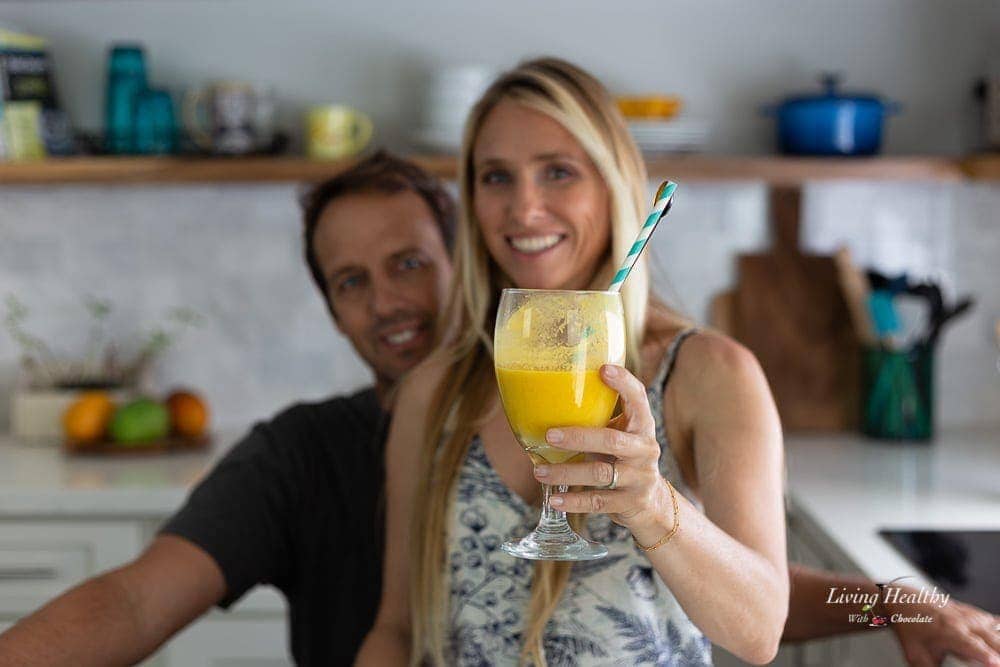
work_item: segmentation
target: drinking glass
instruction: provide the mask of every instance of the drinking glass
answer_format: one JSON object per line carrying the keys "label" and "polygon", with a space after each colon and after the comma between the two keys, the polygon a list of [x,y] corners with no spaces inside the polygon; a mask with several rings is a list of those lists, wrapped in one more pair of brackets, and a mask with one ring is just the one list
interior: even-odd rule
{"label": "drinking glass", "polygon": [[[549,446],[544,438],[548,428],[569,426],[605,427],[611,417],[619,395],[601,380],[599,370],[603,364],[623,364],[625,356],[625,334],[622,301],[618,292],[514,289],[504,289],[497,313],[494,337],[495,367],[502,403],[513,433],[535,465],[581,461],[584,454]],[[549,503],[552,487],[543,483],[543,502],[540,522],[534,531],[523,538],[504,543],[501,548],[509,554],[527,559],[573,561],[599,559],[607,554],[606,546],[580,537],[568,524],[565,512],[554,510]],[[558,486],[558,493],[568,491],[566,486]]]}
{"label": "drinking glass", "polygon": [[139,94],[136,101],[134,148],[138,154],[170,154],[176,152],[177,142],[177,129],[172,98],[166,90],[149,89]]}

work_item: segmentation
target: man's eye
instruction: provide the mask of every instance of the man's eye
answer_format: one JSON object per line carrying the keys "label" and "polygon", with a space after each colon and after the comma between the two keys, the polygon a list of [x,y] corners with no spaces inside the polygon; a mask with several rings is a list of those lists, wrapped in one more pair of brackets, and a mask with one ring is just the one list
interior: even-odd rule
{"label": "man's eye", "polygon": [[360,286],[361,284],[361,280],[360,276],[350,276],[339,282],[336,289],[340,292],[349,291]]}
{"label": "man's eye", "polygon": [[502,170],[491,170],[486,172],[482,175],[481,182],[486,185],[494,185],[506,183],[510,181],[510,177],[508,173]]}

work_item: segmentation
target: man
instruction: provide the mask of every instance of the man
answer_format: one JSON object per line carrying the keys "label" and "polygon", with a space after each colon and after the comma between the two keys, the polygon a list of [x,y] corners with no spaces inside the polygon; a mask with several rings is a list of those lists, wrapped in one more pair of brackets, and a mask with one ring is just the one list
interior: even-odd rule
{"label": "man", "polygon": [[[268,423],[258,424],[216,467],[137,560],[74,588],[0,636],[0,666],[116,664],[137,662],[215,604],[226,608],[259,582],[275,584],[289,600],[291,650],[297,664],[349,664],[374,618],[380,594],[382,453],[393,384],[430,351],[432,324],[452,276],[448,256],[454,214],[450,198],[436,181],[409,164],[380,153],[312,191],[305,201],[305,257],[336,325],[375,373],[375,387],[350,396],[290,407]],[[911,609],[935,616],[936,623],[894,627],[913,665],[937,664],[946,651],[986,663],[992,656],[980,633],[991,618],[984,612],[952,602],[944,609]],[[792,602],[784,636],[791,641],[842,633],[859,627],[848,622],[848,610],[824,603],[830,587],[876,589],[869,581],[792,566]]]}
{"label": "man", "polygon": [[448,251],[454,223],[453,202],[441,185],[414,165],[380,154],[314,189],[304,200],[305,260],[337,327],[374,372],[374,388],[319,403],[294,405],[267,423],[259,423],[218,464],[137,560],[74,588],[0,636],[0,665],[111,665],[137,662],[215,604],[226,608],[258,583],[272,583],[288,598],[291,648],[296,663],[315,665],[349,664],[373,621],[380,594],[381,557],[379,508],[385,417],[393,384],[432,349],[432,326],[452,277]]}

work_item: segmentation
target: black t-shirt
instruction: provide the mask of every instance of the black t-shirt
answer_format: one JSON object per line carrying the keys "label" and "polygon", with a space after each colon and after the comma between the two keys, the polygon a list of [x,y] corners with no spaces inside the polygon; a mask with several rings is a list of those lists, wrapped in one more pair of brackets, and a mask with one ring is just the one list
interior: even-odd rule
{"label": "black t-shirt", "polygon": [[288,598],[291,651],[298,665],[350,664],[374,620],[380,596],[383,523],[383,453],[388,421],[371,388],[350,396],[293,405],[268,422],[257,423],[193,491],[185,504],[159,531],[187,539],[206,551],[220,565],[228,589],[219,606],[227,608],[257,584],[273,584]]}

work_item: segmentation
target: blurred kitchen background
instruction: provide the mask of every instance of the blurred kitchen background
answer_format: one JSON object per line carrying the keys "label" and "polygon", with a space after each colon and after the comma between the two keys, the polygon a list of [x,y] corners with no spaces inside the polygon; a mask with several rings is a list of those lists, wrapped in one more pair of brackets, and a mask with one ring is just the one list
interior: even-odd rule
{"label": "blurred kitchen background", "polygon": [[[1000,529],[1000,339],[1000,4],[989,0],[583,2],[510,1],[497,5],[453,1],[336,3],[313,0],[92,0],[0,2],[0,53],[10,69],[25,52],[44,63],[55,96],[28,103],[5,90],[0,177],[0,291],[8,330],[0,334],[0,432],[17,431],[13,406],[45,382],[20,361],[39,339],[65,358],[86,359],[96,339],[116,341],[124,386],[164,396],[175,387],[189,388],[210,411],[216,449],[289,403],[354,390],[370,380],[346,340],[337,334],[301,260],[299,196],[304,184],[334,173],[354,155],[382,146],[416,158],[449,179],[464,110],[490,76],[528,56],[550,54],[569,59],[596,74],[622,101],[656,180],[669,177],[681,184],[669,222],[651,241],[656,290],[696,320],[728,329],[760,355],[778,396],[787,430],[803,444],[790,446],[790,483],[807,515],[854,511],[836,502],[850,492],[830,487],[809,496],[851,451],[857,466],[839,473],[886,479],[908,494],[956,477],[990,502],[967,513],[964,527]],[[52,459],[9,437],[0,465],[0,511],[30,536],[39,521],[66,519],[76,489],[150,485],[151,500],[133,513],[111,511],[118,521],[141,526],[106,563],[138,549],[206,465],[195,453],[146,460],[124,481],[114,473],[134,464],[131,459]],[[851,551],[833,525],[847,516],[802,529],[818,564],[888,576],[907,565],[873,537],[865,553]],[[821,116],[840,104],[855,104],[856,122],[820,137],[796,135],[794,105]],[[829,643],[794,664],[865,664],[860,650]],[[170,664],[203,664],[219,628],[175,649]],[[229,103],[253,108],[234,133],[204,108]],[[960,471],[938,451],[950,437],[971,453]],[[250,614],[249,647],[281,632]],[[955,310],[931,348],[927,331]],[[955,508],[922,509],[931,524]],[[24,610],[0,607],[0,626]],[[92,521],[105,520],[110,511],[96,500]],[[884,439],[881,444],[858,437],[859,430]],[[881,143],[864,134],[882,128]]]}

